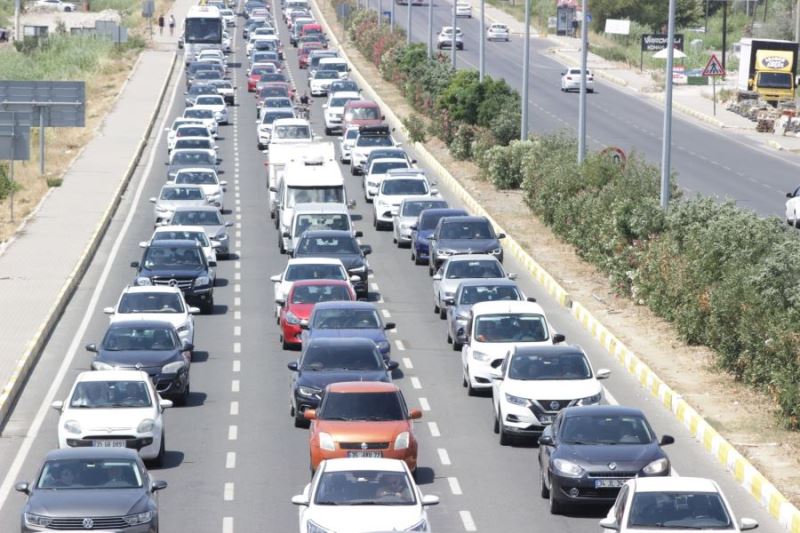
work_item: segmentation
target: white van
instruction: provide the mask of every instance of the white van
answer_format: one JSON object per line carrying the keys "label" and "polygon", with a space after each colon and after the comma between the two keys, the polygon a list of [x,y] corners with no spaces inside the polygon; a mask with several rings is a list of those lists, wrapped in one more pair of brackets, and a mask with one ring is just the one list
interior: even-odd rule
{"label": "white van", "polygon": [[332,142],[301,142],[297,143],[279,143],[271,145],[268,164],[268,180],[270,217],[275,219],[275,227],[279,230],[279,222],[276,216],[278,197],[277,193],[279,184],[284,174],[285,168],[290,161],[316,157],[325,160],[335,157],[335,149]]}
{"label": "white van", "polygon": [[346,79],[349,74],[349,67],[347,63],[343,58],[337,57],[324,57],[319,60],[317,70],[333,70],[337,71],[340,79]]}
{"label": "white van", "polygon": [[345,204],[335,203],[315,203],[300,204],[295,207],[293,219],[289,231],[283,232],[279,241],[279,248],[291,254],[300,238],[305,231],[316,230],[337,230],[350,231],[357,237],[363,236],[360,231],[354,231],[349,211]]}

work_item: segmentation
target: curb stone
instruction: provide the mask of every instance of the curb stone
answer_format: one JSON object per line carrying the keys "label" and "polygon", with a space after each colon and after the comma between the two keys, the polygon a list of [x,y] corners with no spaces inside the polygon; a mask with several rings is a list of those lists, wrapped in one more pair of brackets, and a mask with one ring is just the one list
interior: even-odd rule
{"label": "curb stone", "polygon": [[[13,374],[0,393],[0,422],[4,425],[15,404],[18,396],[35,366],[49,338],[86,272],[96,251],[100,244],[140,160],[157,117],[161,109],[167,89],[173,76],[177,53],[173,53],[173,57],[169,72],[160,91],[159,97],[146,129],[115,193],[112,200],[94,231],[77,264],[68,277],[50,309],[46,318],[37,330],[34,336],[29,342],[23,354],[17,362]],[[139,66],[138,59],[135,67]]]}
{"label": "curb stone", "polygon": [[[571,314],[626,370],[640,382],[641,386],[660,401],[688,430],[693,437],[728,470],[744,489],[758,502],[785,528],[792,533],[800,533],[800,511],[762,474],[675,391],[668,385],[580,303],[572,300],[569,293],[508,234],[506,248],[527,268],[530,273],[560,305],[569,309]],[[486,211],[421,143],[413,143],[419,159],[430,166],[468,208],[477,214],[487,216],[498,231],[503,231]],[[351,66],[351,75],[368,95],[381,106],[390,125],[406,135],[402,122],[373,89],[347,55],[316,4],[318,0],[314,0],[311,5],[334,45]]]}

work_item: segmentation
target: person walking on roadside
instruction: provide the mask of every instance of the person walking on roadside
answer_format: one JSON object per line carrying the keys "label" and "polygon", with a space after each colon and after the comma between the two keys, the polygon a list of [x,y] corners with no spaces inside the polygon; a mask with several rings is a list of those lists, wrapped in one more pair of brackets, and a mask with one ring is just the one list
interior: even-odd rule
{"label": "person walking on roadside", "polygon": [[165,19],[163,15],[160,15],[158,21],[160,35],[163,35],[164,25],[165,27]]}
{"label": "person walking on roadside", "polygon": [[173,36],[176,24],[176,20],[173,14],[170,14],[169,21],[169,28],[170,36]]}

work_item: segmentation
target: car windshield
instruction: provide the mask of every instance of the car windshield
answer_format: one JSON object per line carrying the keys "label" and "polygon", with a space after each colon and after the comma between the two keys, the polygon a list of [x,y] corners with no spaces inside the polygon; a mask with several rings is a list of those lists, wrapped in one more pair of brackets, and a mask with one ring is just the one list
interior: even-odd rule
{"label": "car windshield", "polygon": [[377,329],[382,327],[381,322],[376,310],[372,309],[336,308],[316,309],[313,316],[313,323],[312,327],[318,329]]}
{"label": "car windshield", "polygon": [[181,297],[178,294],[170,292],[154,292],[150,293],[140,292],[125,293],[121,299],[117,309],[117,313],[127,314],[132,313],[181,313],[185,312]]}
{"label": "car windshield", "polygon": [[352,140],[356,139],[358,136],[358,129],[354,128],[348,130],[345,135],[345,139]]}
{"label": "car windshield", "polygon": [[347,102],[358,99],[357,97],[335,97],[331,99],[329,104],[329,108],[337,108],[344,107]]}
{"label": "car windshield", "polygon": [[354,237],[303,237],[299,242],[297,246],[296,255],[337,255],[360,254],[360,250]]}
{"label": "car windshield", "polygon": [[346,278],[342,266],[335,264],[296,264],[288,266],[284,279],[286,281],[295,281],[307,279],[324,279],[345,280]]}
{"label": "car windshield", "polygon": [[207,129],[203,126],[192,126],[190,127],[183,127],[177,130],[176,135],[178,137],[208,137],[209,133]]}
{"label": "car windshield", "polygon": [[344,190],[343,186],[334,186],[330,187],[322,187],[306,188],[292,187],[287,190],[287,207],[293,207],[297,204],[312,203],[344,203]]}
{"label": "car windshield", "polygon": [[757,81],[757,87],[780,89],[792,89],[792,74],[789,72],[762,72],[758,74]]}
{"label": "car windshield", "polygon": [[287,118],[294,118],[294,114],[289,111],[282,111],[278,112],[268,112],[263,114],[262,124],[272,124],[276,119]]}
{"label": "car windshield", "polygon": [[139,408],[150,407],[152,403],[146,383],[142,381],[81,381],[75,387],[69,405],[73,408]]}
{"label": "car windshield", "polygon": [[332,70],[340,73],[347,71],[347,63],[325,63],[320,65],[324,70],[320,72]]}
{"label": "car windshield", "polygon": [[275,127],[273,134],[276,137],[282,139],[311,139],[312,135],[310,127],[306,125],[280,125]]}
{"label": "car windshield", "polygon": [[325,399],[317,415],[320,420],[375,421],[399,421],[407,419],[404,406],[396,392],[332,393],[326,394]]}
{"label": "car windshield", "polygon": [[337,285],[295,285],[292,290],[291,301],[292,304],[314,304],[326,301],[351,301],[352,297],[348,289],[343,285],[335,284]]}
{"label": "car windshield", "polygon": [[297,216],[295,227],[295,235],[299,235],[308,230],[344,230],[346,231],[350,229],[349,218],[346,214],[302,214]]}
{"label": "car windshield", "polygon": [[486,221],[465,221],[463,222],[448,222],[444,223],[441,229],[440,238],[445,239],[490,239],[494,237],[493,233],[489,225]]}
{"label": "car windshield", "polygon": [[678,529],[696,529],[700,530],[733,528],[732,520],[722,499],[717,492],[636,492],[632,500],[628,522],[628,528],[655,529],[659,528]]}
{"label": "car windshield", "polygon": [[291,108],[292,106],[291,100],[289,98],[281,97],[277,97],[263,100],[263,106],[267,108]]}
{"label": "car windshield", "polygon": [[371,174],[383,174],[387,173],[391,169],[406,169],[410,167],[406,161],[377,161],[373,163],[371,170]]}
{"label": "car windshield", "polygon": [[223,97],[217,95],[213,96],[209,95],[207,96],[199,96],[196,101],[196,105],[201,105],[224,106],[224,102]]}
{"label": "car windshield", "polygon": [[161,231],[155,234],[153,238],[154,241],[169,240],[193,240],[204,247],[210,247],[210,243],[205,232],[203,231],[178,231],[168,230],[166,231]]}
{"label": "car windshield", "polygon": [[378,108],[370,106],[371,107],[353,107],[350,111],[352,116],[351,118],[355,120],[375,120],[380,119],[380,112]]}
{"label": "car windshield", "polygon": [[176,165],[184,165],[201,164],[212,165],[216,163],[214,155],[206,151],[196,151],[194,150],[190,151],[185,151],[173,152],[171,164]]}
{"label": "car windshield", "polygon": [[274,65],[264,65],[256,67],[252,69],[250,75],[252,76],[256,76],[260,77],[267,74],[275,73],[276,69]]}
{"label": "car windshield", "polygon": [[37,485],[38,489],[68,489],[72,490],[85,489],[130,489],[143,487],[144,476],[135,461],[123,459],[109,459],[105,460],[85,459],[61,459],[47,461],[44,465]]}
{"label": "car windshield", "polygon": [[177,139],[174,149],[212,149],[212,145],[209,138],[182,138],[178,140]]}
{"label": "car windshield", "polygon": [[366,470],[361,471],[352,470],[337,472],[325,472],[320,478],[316,488],[315,505],[353,506],[358,505],[415,505],[416,497],[405,472]]}
{"label": "car windshield", "polygon": [[560,439],[563,443],[573,445],[611,445],[626,444],[639,445],[650,444],[655,439],[645,419],[640,416],[620,416],[578,415],[564,418],[561,426]]}
{"label": "car windshield", "polygon": [[488,285],[484,286],[466,286],[462,288],[459,299],[458,305],[472,305],[479,302],[505,300],[511,301],[522,300],[521,295],[516,287],[505,285],[493,286]]}
{"label": "car windshield", "polygon": [[169,351],[174,350],[180,346],[177,336],[171,329],[164,327],[130,326],[110,327],[103,340],[102,346],[104,350],[113,351],[129,350],[140,351]]}
{"label": "car windshield", "polygon": [[359,92],[359,88],[356,82],[349,80],[342,81],[331,83],[331,91],[334,92],[338,91]]}
{"label": "car windshield", "polygon": [[[288,89],[285,87],[266,87],[261,90],[259,96],[261,99],[281,97],[288,97]],[[266,106],[269,107],[289,107],[287,106]]]}
{"label": "car windshield", "polygon": [[209,80],[222,79],[223,77],[222,73],[217,70],[204,70],[197,73],[195,79],[200,80]]}
{"label": "car windshield", "polygon": [[205,171],[180,171],[176,176],[175,183],[178,184],[205,185],[217,185],[218,181],[216,176],[213,172]]}
{"label": "car windshield", "polygon": [[216,90],[213,86],[204,84],[202,85],[195,85],[190,88],[188,92],[191,95],[202,95],[215,94]]}
{"label": "car windshield", "polygon": [[173,132],[177,133],[178,128],[184,125],[191,124],[199,124],[202,122],[194,118],[188,118],[190,117],[182,118],[177,119],[173,122],[172,127]]}
{"label": "car windshield", "polygon": [[444,213],[440,212],[438,213],[423,213],[419,225],[419,229],[424,230],[430,230],[434,229],[437,225],[440,219],[449,216],[453,216],[466,214],[463,212],[456,212]]}
{"label": "car windshield", "polygon": [[171,220],[171,223],[177,225],[194,225],[215,226],[224,224],[221,216],[218,210],[212,210],[195,211],[176,211]]}
{"label": "car windshield", "polygon": [[[315,74],[314,79],[320,79],[324,80],[327,79],[338,79],[338,71],[331,68],[324,70],[318,70]],[[325,65],[327,69],[327,67],[332,67],[332,65]]]}
{"label": "car windshield", "polygon": [[582,353],[577,352],[573,353],[551,355],[529,354],[515,354],[510,362],[508,378],[518,380],[577,380],[590,379],[592,375],[588,362]]}
{"label": "car windshield", "polygon": [[150,246],[147,250],[144,261],[144,267],[148,269],[165,269],[178,268],[185,269],[189,267],[193,267],[198,270],[204,266],[202,253],[199,248],[187,247]]}
{"label": "car windshield", "polygon": [[428,194],[428,183],[426,180],[414,179],[393,179],[384,181],[381,185],[381,194],[385,196],[410,196],[420,194]]}
{"label": "car windshield", "polygon": [[500,278],[504,277],[503,271],[498,261],[492,259],[490,260],[454,260],[448,261],[448,265],[444,277],[448,279],[478,278]]}
{"label": "car windshield", "polygon": [[202,189],[195,187],[163,187],[160,199],[173,201],[192,200],[203,200],[203,194]]}
{"label": "car windshield", "polygon": [[408,159],[406,153],[402,149],[398,148],[382,148],[380,149],[376,149],[371,151],[368,157],[368,165],[374,161],[378,159]]}
{"label": "car windshield", "polygon": [[547,325],[544,317],[539,314],[514,314],[488,314],[477,317],[475,324],[475,339],[484,343],[533,342],[545,342],[549,337]]}
{"label": "car windshield", "polygon": [[[259,80],[260,83],[270,83],[279,82],[286,83],[286,78],[284,74],[275,72],[270,73],[266,73],[262,74]],[[291,103],[289,106],[278,106],[281,107],[291,107]]]}
{"label": "car windshield", "polygon": [[336,371],[343,370],[376,371],[385,369],[382,357],[377,352],[375,344],[368,343],[341,344],[334,345],[318,343],[311,343],[303,355],[300,366],[302,371]]}
{"label": "car windshield", "polygon": [[210,109],[201,109],[189,108],[184,111],[184,116],[188,118],[209,119],[213,119],[214,117],[213,111]]}
{"label": "car windshield", "polygon": [[401,213],[401,216],[408,217],[415,217],[419,215],[421,211],[426,209],[447,207],[447,203],[443,201],[414,200],[416,201],[410,201],[404,202]]}
{"label": "car windshield", "polygon": [[395,144],[390,136],[378,135],[359,135],[356,144],[360,147],[392,146]]}

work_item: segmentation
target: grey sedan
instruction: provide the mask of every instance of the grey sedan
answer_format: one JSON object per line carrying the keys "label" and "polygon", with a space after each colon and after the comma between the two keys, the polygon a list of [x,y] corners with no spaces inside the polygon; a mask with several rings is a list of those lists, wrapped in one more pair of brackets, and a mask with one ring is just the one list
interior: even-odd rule
{"label": "grey sedan", "polygon": [[171,217],[162,224],[165,225],[181,225],[202,226],[211,241],[212,246],[215,250],[218,256],[228,258],[230,251],[229,237],[227,233],[227,228],[233,226],[233,222],[224,220],[218,208],[214,206],[206,206],[204,207],[177,207]]}
{"label": "grey sedan", "polygon": [[194,185],[176,185],[168,184],[163,186],[158,197],[154,197],[150,198],[150,202],[154,204],[154,210],[155,224],[158,225],[162,222],[170,217],[177,207],[181,206],[198,207],[209,205],[209,201],[204,192],[202,187]]}
{"label": "grey sedan", "polygon": [[416,224],[420,213],[425,209],[442,208],[447,208],[448,204],[445,200],[428,197],[408,197],[403,200],[398,209],[397,214],[393,215],[393,242],[399,247],[408,246],[411,242],[412,227]]}
{"label": "grey sedan", "polygon": [[153,481],[135,450],[118,448],[89,447],[56,450],[49,452],[33,483],[21,482],[16,484],[15,489],[28,496],[21,518],[21,533],[31,533],[56,530],[102,530],[108,533],[158,533],[158,506],[156,492],[168,487],[166,481]]}
{"label": "grey sedan", "polygon": [[433,277],[434,310],[443,320],[446,316],[446,300],[453,297],[460,281],[467,278],[501,279],[506,278],[515,279],[517,274],[506,274],[500,262],[492,256],[481,254],[472,254],[468,255],[458,255],[450,257],[445,261]]}

